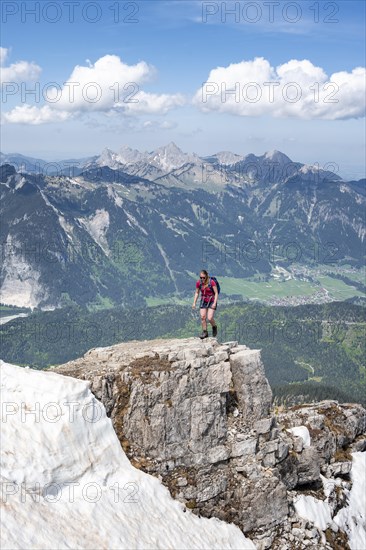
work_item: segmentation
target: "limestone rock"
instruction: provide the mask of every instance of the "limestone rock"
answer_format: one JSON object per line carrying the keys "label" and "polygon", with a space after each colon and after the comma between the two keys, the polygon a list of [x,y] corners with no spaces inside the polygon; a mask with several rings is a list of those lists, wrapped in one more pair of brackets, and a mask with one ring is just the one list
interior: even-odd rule
{"label": "limestone rock", "polygon": [[272,393],[264,372],[264,368],[260,358],[260,353],[256,350],[244,350],[238,352],[231,356],[230,361],[234,385],[236,389],[240,406],[247,426],[253,426],[254,422],[268,416],[270,409],[272,398]]}
{"label": "limestone rock", "polygon": [[351,472],[352,466],[352,462],[348,461],[343,461],[345,462],[336,462],[328,466],[326,474],[328,478],[331,477],[343,476],[347,475]]}
{"label": "limestone rock", "polygon": [[320,479],[320,465],[319,456],[317,450],[311,447],[307,447],[309,448],[305,448],[298,458],[297,472],[298,478],[298,485],[312,483]]}
{"label": "limestone rock", "polygon": [[[324,479],[330,488],[329,501],[334,514],[345,505],[350,482],[346,485],[351,466],[349,450],[365,450],[366,411],[358,404],[340,404],[329,400],[314,404],[293,407],[275,417],[271,408],[272,393],[265,374],[259,350],[252,350],[235,342],[218,343],[216,339],[180,339],[127,342],[109,347],[92,349],[81,358],[55,368],[57,372],[89,381],[92,392],[104,404],[122,446],[134,466],[158,477],[169,489],[172,495],[201,516],[214,517],[234,523],[251,536],[258,548],[278,550],[297,548],[330,548],[325,536],[310,523],[298,517],[293,503],[295,496],[308,489],[319,493],[319,500],[324,499],[323,486]],[[307,433],[307,441],[291,432],[291,428],[305,427],[295,433]],[[321,478],[320,471],[328,478]]]}

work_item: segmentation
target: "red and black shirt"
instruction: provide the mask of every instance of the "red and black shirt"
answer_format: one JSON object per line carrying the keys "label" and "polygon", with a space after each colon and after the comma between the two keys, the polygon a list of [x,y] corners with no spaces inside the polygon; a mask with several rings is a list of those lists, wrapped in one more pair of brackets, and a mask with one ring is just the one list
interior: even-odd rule
{"label": "red and black shirt", "polygon": [[210,285],[206,287],[204,287],[204,285],[199,279],[196,283],[196,289],[200,289],[201,291],[201,298],[204,302],[208,302],[213,301],[215,293],[214,292],[213,287],[217,286],[214,280],[210,279],[212,280],[209,280]]}

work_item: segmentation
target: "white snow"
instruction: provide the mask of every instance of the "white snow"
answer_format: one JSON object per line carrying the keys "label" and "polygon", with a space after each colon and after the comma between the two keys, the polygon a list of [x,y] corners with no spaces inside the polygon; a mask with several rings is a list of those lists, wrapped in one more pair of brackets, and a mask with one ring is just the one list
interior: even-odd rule
{"label": "white snow", "polygon": [[326,498],[324,501],[316,499],[312,496],[302,495],[298,496],[294,501],[295,508],[299,516],[312,522],[320,529],[324,531],[333,522],[346,532],[351,550],[362,550],[366,549],[366,452],[356,452],[352,454],[352,468],[351,472],[352,486],[350,491],[346,491],[348,499],[348,504],[342,508],[334,518],[332,518],[332,508],[328,502],[328,499],[333,491],[335,486],[343,483],[338,479],[328,479],[323,476],[321,478]]}
{"label": "white snow", "polygon": [[294,501],[295,509],[299,516],[313,522],[316,527],[324,531],[332,523],[331,510],[329,505],[327,501],[323,501],[307,495],[301,495]]}
{"label": "white snow", "polygon": [[338,513],[334,520],[339,527],[347,533],[351,550],[360,550],[366,549],[366,452],[356,452],[352,454],[352,467],[351,474],[352,486],[348,498],[348,506],[341,509]]}
{"label": "white snow", "polygon": [[2,511],[1,548],[12,549],[35,548],[39,550],[52,548],[63,549],[170,549],[255,549],[253,543],[244,536],[237,526],[214,519],[198,518],[180,503],[172,499],[168,491],[158,479],[134,468],[123,451],[104,408],[92,395],[87,382],[50,372],[25,369],[1,361],[2,427]]}
{"label": "white snow", "polygon": [[286,430],[290,432],[294,435],[302,438],[304,443],[304,447],[307,447],[311,445],[311,440],[309,432],[307,427],[305,426],[298,426]]}
{"label": "white snow", "polygon": [[339,478],[326,478],[325,476],[321,475],[320,474],[320,478],[322,482],[323,486],[323,490],[324,494],[327,498],[331,495],[333,491],[336,486],[342,486],[342,480]]}

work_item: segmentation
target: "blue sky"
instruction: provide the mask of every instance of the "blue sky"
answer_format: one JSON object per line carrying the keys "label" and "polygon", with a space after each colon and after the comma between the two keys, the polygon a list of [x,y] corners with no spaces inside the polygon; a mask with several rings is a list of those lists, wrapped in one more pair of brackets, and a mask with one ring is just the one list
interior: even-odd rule
{"label": "blue sky", "polygon": [[[16,2],[3,0],[2,5],[2,152],[16,152],[49,160],[98,154],[105,146],[115,150],[124,144],[143,150],[151,150],[172,140],[185,151],[207,154],[227,149],[242,154],[250,153],[263,154],[266,150],[279,149],[295,160],[310,163],[338,162],[341,174],[360,177],[364,166],[365,134],[364,73],[365,61],[365,2],[359,1],[318,2],[304,0],[296,2],[226,2],[168,1],[38,2]],[[126,105],[123,84],[134,81],[137,103]],[[94,93],[93,82],[97,85],[102,97],[86,101],[79,91],[87,89]],[[62,94],[57,102],[48,101],[47,93],[56,84]],[[78,84],[74,101],[70,103],[70,88],[63,84],[71,81]],[[23,91],[38,85],[41,91],[39,99]],[[238,93],[222,95],[223,87]],[[74,20],[69,20],[73,2]],[[269,81],[274,95],[271,102]],[[41,92],[47,87],[46,98]],[[109,87],[115,83],[114,93]]]}

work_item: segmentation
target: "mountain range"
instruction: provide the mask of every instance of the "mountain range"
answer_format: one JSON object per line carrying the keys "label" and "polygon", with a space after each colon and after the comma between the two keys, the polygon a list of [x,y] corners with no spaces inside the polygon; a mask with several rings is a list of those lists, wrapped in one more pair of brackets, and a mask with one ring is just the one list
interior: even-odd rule
{"label": "mountain range", "polygon": [[259,156],[253,154],[241,155],[227,151],[222,151],[206,157],[202,157],[194,153],[190,154],[183,152],[173,141],[168,144],[150,152],[141,152],[126,145],[122,146],[116,153],[107,147],[99,155],[77,159],[66,159],[48,162],[42,159],[26,156],[16,153],[5,154],[0,152],[0,164],[12,164],[19,172],[36,173],[41,173],[45,175],[77,175],[86,169],[106,166],[114,170],[120,169],[128,173],[145,176],[144,170],[148,173],[152,173],[155,168],[157,177],[165,175],[183,167],[198,166],[202,171],[206,170],[210,176],[223,167],[226,173],[220,177],[226,184],[229,172],[234,179],[246,176],[248,180],[253,179],[275,179],[279,177],[283,181],[295,175],[314,179],[341,180],[339,176],[330,170],[324,170],[316,165],[308,165],[298,162],[293,162],[287,155],[276,150],[271,151]]}
{"label": "mountain range", "polygon": [[269,274],[275,265],[287,265],[292,262],[309,263],[345,262],[358,266],[363,264],[365,181],[344,181],[331,171],[293,161],[283,153],[275,150],[258,157],[252,154],[242,156],[225,151],[205,158],[183,152],[173,143],[149,153],[142,153],[125,146],[116,153],[106,149],[98,156],[85,159],[63,161],[54,166],[44,161],[18,155],[1,155],[2,168],[0,173],[2,266],[0,278],[2,303],[21,306],[51,308],[73,303],[103,307],[114,305],[143,306],[147,297],[185,295],[192,292],[195,274],[203,267],[219,275],[246,277],[262,273]]}

